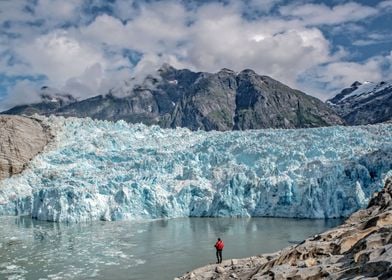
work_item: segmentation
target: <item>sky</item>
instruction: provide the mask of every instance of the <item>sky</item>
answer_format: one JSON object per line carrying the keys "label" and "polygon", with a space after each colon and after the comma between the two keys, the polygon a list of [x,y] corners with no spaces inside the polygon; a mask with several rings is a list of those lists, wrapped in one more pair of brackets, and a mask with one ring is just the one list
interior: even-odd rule
{"label": "sky", "polygon": [[216,72],[225,67],[238,72],[249,68],[324,100],[328,99],[355,81],[379,81],[392,79],[392,0],[375,1],[365,0],[341,1],[275,0],[65,0],[0,0],[0,110],[27,103],[38,102],[41,86],[49,86],[61,92],[69,92],[79,99],[106,93],[121,82],[132,77],[141,78],[156,71],[165,62],[179,69],[186,68],[196,71]]}

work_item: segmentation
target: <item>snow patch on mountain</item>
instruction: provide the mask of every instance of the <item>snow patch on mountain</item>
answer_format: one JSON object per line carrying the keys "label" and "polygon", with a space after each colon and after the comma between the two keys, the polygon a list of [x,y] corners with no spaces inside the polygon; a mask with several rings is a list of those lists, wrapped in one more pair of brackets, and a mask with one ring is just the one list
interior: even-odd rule
{"label": "snow patch on mountain", "polygon": [[392,89],[392,81],[384,81],[377,83],[367,81],[363,83],[357,82],[353,83],[350,88],[347,88],[333,98],[327,101],[329,105],[341,105],[344,103],[350,103],[357,102],[361,100],[377,94],[383,91],[388,89]]}
{"label": "snow patch on mountain", "polygon": [[378,83],[368,82],[363,83],[355,82],[348,88],[344,89],[333,98],[327,101],[327,103],[331,108],[337,112],[339,116],[343,118],[348,125],[358,125],[379,123],[388,121],[392,119],[392,81],[383,81]]}
{"label": "snow patch on mountain", "polygon": [[162,129],[156,126],[133,125],[125,122],[94,121],[89,119],[50,117],[42,119],[56,134],[55,142],[32,161],[28,169],[21,174],[0,182],[0,214],[7,215],[29,214],[38,219],[65,222],[157,218],[192,216],[271,216],[321,218],[346,216],[366,204],[373,192],[381,188],[384,178],[392,173],[392,124],[355,127],[336,127],[289,130],[276,129],[222,132],[191,131],[187,129]]}
{"label": "snow patch on mountain", "polygon": [[353,91],[342,98],[339,102],[343,102],[344,100],[355,97],[355,98],[360,99],[366,98],[376,93],[388,88],[392,87],[392,82],[384,82],[378,83],[368,82],[364,82],[364,83],[360,85]]}

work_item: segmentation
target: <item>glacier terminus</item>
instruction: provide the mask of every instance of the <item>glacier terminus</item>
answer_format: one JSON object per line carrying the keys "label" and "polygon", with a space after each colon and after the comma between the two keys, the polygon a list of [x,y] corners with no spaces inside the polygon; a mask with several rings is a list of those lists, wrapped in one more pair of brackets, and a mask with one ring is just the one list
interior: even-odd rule
{"label": "glacier terminus", "polygon": [[366,204],[373,193],[381,188],[386,177],[392,175],[392,124],[346,127],[341,126],[304,129],[273,129],[217,132],[191,131],[185,128],[169,129],[139,124],[129,124],[123,121],[112,122],[50,116],[39,118],[50,127],[55,137],[42,153],[35,157],[23,173],[0,181],[0,215],[30,215],[35,219],[60,222],[78,222],[96,220],[127,220],[184,217],[266,216],[285,217],[318,218],[345,217]]}

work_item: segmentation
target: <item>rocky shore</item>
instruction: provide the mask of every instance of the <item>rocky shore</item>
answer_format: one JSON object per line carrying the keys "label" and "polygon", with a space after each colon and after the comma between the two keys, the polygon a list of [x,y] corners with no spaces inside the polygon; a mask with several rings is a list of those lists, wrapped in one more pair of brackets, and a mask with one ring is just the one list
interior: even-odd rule
{"label": "rocky shore", "polygon": [[194,270],[177,279],[185,280],[192,279],[304,279],[392,279],[392,177],[386,181],[384,188],[373,196],[367,208],[356,212],[347,219],[344,224],[340,226],[309,238],[297,245],[286,248],[273,254],[268,254],[242,259],[225,260],[221,265],[210,265]]}
{"label": "rocky shore", "polygon": [[41,152],[51,139],[50,129],[37,120],[32,118],[18,116],[0,115],[0,180],[22,172],[29,161],[36,155]]}

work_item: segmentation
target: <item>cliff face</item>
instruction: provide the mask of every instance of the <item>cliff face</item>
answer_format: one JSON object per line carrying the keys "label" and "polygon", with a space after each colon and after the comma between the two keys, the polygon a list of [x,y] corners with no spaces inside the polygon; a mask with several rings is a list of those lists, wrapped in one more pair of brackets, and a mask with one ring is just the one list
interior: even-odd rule
{"label": "cliff face", "polygon": [[334,111],[321,101],[300,91],[291,88],[267,76],[262,76],[249,69],[236,73],[228,69],[223,69],[217,73],[193,72],[187,69],[176,69],[168,65],[164,65],[155,76],[147,76],[141,84],[136,85],[130,80],[113,89],[105,96],[97,96],[79,101],[74,100],[65,94],[48,93],[48,89],[43,89],[42,102],[37,104],[32,104],[15,107],[3,113],[10,114],[31,114],[56,115],[82,117],[90,117],[94,119],[115,121],[120,119],[133,123],[155,124],[165,128],[186,127],[192,130],[218,130],[222,131],[267,128],[301,128],[337,125],[343,124],[342,120]]}
{"label": "cliff face", "polygon": [[56,134],[56,144],[36,158],[28,171],[7,180],[0,181],[0,215],[13,215],[23,213],[39,219],[60,222],[78,222],[96,220],[148,219],[183,217],[224,217],[253,216],[319,218],[346,217],[358,209],[366,206],[371,195],[380,188],[383,179],[392,169],[392,125],[387,124],[359,127],[332,127],[312,129],[237,131],[223,133],[199,131],[191,132],[187,129],[164,129],[142,125],[130,125],[123,121],[115,123],[85,119],[51,117],[42,119],[43,123],[51,127]]}
{"label": "cliff face", "polygon": [[15,116],[0,115],[0,180],[21,172],[29,161],[36,155],[43,150],[45,146],[49,141],[51,137],[48,128],[44,127],[39,121],[25,117]]}
{"label": "cliff face", "polygon": [[354,213],[343,225],[312,237],[295,246],[284,249],[276,253],[238,260],[228,260],[219,265],[211,265],[198,269],[183,276],[179,279],[312,279],[361,279],[373,277],[372,279],[392,279],[392,178],[387,180],[383,190],[375,194],[369,203],[368,208]]}
{"label": "cliff face", "polygon": [[347,124],[352,125],[374,124],[392,120],[392,81],[383,81],[379,83],[365,82],[366,83],[355,82],[348,88],[343,89],[342,92],[337,95],[333,98],[327,101],[327,103],[331,108],[337,112],[337,114],[345,120]]}

